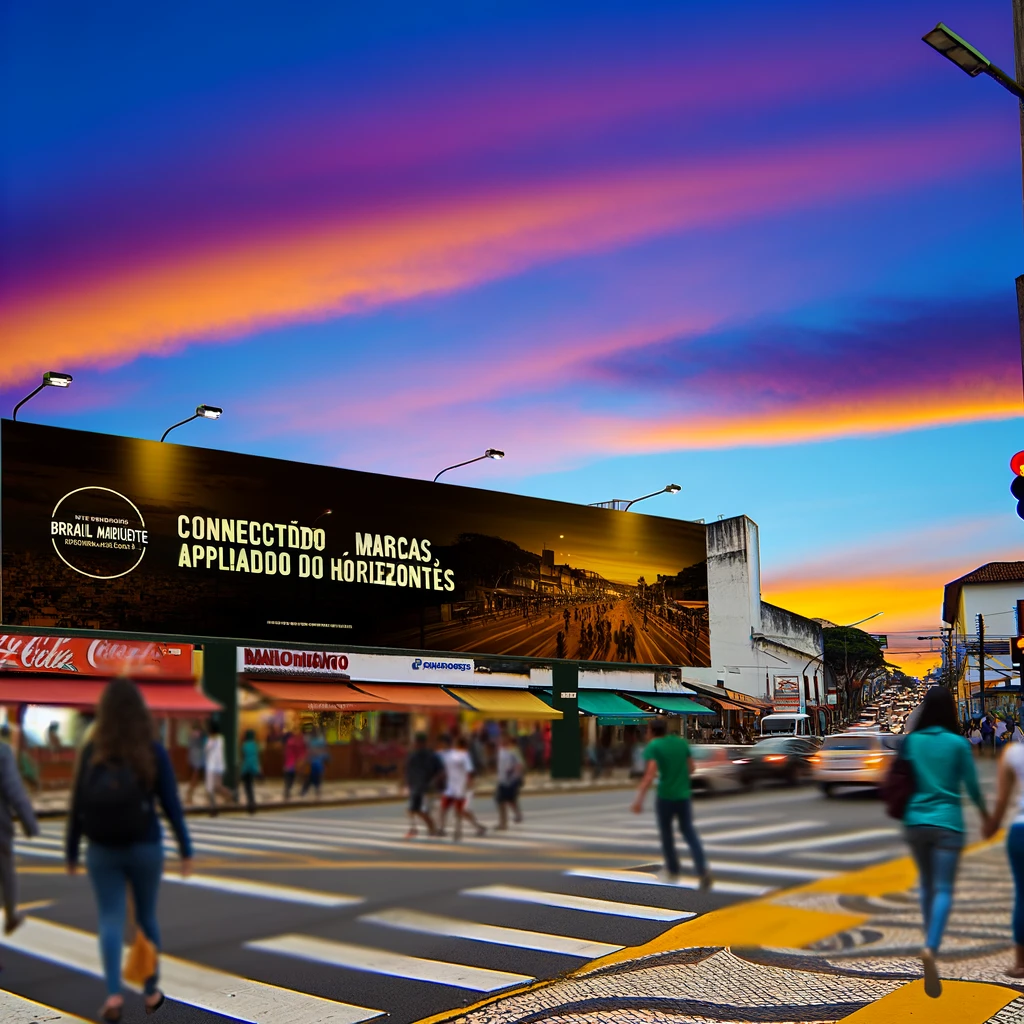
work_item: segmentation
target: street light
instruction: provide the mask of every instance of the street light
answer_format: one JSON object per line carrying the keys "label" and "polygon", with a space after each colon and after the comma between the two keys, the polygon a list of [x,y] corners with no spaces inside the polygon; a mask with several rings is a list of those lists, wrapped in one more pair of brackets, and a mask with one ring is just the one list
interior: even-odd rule
{"label": "street light", "polygon": [[163,434],[159,441],[163,442],[171,431],[198,418],[202,418],[214,420],[219,419],[223,412],[222,408],[205,405],[200,405],[196,407],[195,414],[169,427]]}
{"label": "street light", "polygon": [[675,494],[682,490],[679,484],[669,484],[659,490],[631,500],[621,499],[614,499],[604,502],[589,503],[590,507],[601,507],[624,511],[628,511],[630,507],[638,502],[666,493],[669,494]]}
{"label": "street light", "polygon": [[333,515],[333,510],[328,508],[324,510],[314,519],[313,524],[314,525],[321,519],[325,517]]}
{"label": "street light", "polygon": [[15,406],[12,415],[12,420],[16,421],[18,412],[23,405],[45,388],[49,386],[54,387],[66,388],[72,383],[73,377],[69,374],[52,371],[43,372],[42,379],[42,383],[38,386]]}
{"label": "street light", "polygon": [[983,73],[991,77],[1020,100],[1024,101],[1024,91],[1014,78],[995,65],[977,50],[941,22],[935,28],[922,37],[922,40],[973,78]]}
{"label": "street light", "polygon": [[448,471],[486,459],[500,460],[505,457],[505,453],[498,449],[488,448],[483,455],[477,457],[442,469],[435,477],[433,482],[437,482],[442,475]]}

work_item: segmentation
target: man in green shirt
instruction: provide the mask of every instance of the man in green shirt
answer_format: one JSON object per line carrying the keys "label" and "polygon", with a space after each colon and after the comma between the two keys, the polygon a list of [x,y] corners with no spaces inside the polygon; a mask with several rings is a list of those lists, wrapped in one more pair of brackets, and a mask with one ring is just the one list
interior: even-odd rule
{"label": "man in green shirt", "polygon": [[680,869],[673,828],[674,822],[678,820],[682,834],[689,847],[696,872],[699,877],[701,891],[710,890],[712,882],[701,843],[693,822],[691,799],[691,781],[692,762],[689,744],[681,735],[668,735],[665,719],[657,719],[652,726],[654,737],[645,749],[646,771],[640,783],[632,809],[634,813],[642,814],[644,797],[656,778],[658,778],[656,812],[665,860],[665,872],[671,882],[678,880]]}

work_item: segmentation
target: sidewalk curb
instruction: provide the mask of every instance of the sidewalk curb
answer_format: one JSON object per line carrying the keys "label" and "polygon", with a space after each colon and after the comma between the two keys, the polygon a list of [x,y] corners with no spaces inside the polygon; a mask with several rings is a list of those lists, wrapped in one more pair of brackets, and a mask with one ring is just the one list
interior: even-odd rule
{"label": "sidewalk curb", "polygon": [[[333,808],[379,804],[405,803],[409,796],[400,794],[382,794],[317,800],[293,800],[257,805],[254,814],[259,814],[302,809]],[[524,789],[520,795],[524,797],[557,795],[563,793],[582,793],[632,790],[636,788],[636,781],[614,781],[607,783],[577,785],[570,782],[537,788]],[[37,809],[35,815],[38,820],[50,820],[67,818],[67,808]],[[190,805],[182,808],[186,816],[212,817],[210,805]],[[217,806],[217,815],[249,814],[244,803]]]}

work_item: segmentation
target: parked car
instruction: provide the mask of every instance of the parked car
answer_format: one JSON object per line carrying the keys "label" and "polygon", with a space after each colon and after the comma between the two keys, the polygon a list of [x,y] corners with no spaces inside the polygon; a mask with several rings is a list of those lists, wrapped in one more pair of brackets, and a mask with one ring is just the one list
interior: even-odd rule
{"label": "parked car", "polygon": [[811,774],[811,757],[817,752],[820,742],[816,737],[776,737],[760,741],[744,751],[743,755],[736,759],[741,783],[747,787],[761,780],[778,781],[794,785],[809,778]]}
{"label": "parked car", "polygon": [[877,787],[884,779],[899,748],[899,738],[883,732],[852,732],[826,737],[821,748],[810,760],[813,772],[813,778],[821,787],[826,796],[831,796],[836,785],[872,785]]}
{"label": "parked car", "polygon": [[690,781],[695,791],[713,792],[740,786],[740,766],[736,761],[752,748],[710,744],[696,744],[691,746],[691,753],[694,763],[694,770]]}

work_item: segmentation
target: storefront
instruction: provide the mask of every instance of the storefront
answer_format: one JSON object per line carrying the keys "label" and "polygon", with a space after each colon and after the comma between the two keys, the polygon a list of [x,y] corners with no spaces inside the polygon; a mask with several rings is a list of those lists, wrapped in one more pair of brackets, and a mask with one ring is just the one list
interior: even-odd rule
{"label": "storefront", "polygon": [[45,788],[65,786],[71,778],[76,750],[94,716],[95,708],[109,679],[124,675],[135,680],[180,774],[185,772],[187,739],[191,724],[221,710],[220,706],[202,693],[196,683],[201,670],[201,654],[192,645],[8,633],[0,636],[0,719],[10,728],[11,740],[28,775]]}

